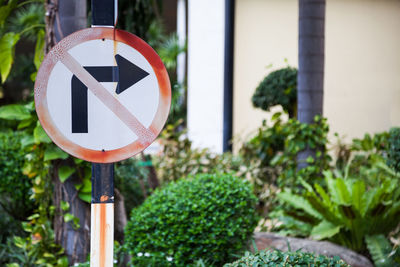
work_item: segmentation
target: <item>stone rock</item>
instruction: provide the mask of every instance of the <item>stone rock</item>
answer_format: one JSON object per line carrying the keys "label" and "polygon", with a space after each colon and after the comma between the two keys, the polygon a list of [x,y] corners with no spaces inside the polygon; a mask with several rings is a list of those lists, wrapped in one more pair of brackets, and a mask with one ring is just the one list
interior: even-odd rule
{"label": "stone rock", "polygon": [[324,255],[329,257],[338,256],[348,264],[354,267],[373,267],[374,265],[366,257],[346,248],[332,243],[327,241],[317,241],[309,239],[294,238],[290,237],[286,237],[271,233],[259,232],[254,233],[255,243],[258,250],[271,249],[278,249],[282,251],[288,251],[288,242],[291,250],[294,251],[301,249],[301,251],[313,253],[319,255]]}

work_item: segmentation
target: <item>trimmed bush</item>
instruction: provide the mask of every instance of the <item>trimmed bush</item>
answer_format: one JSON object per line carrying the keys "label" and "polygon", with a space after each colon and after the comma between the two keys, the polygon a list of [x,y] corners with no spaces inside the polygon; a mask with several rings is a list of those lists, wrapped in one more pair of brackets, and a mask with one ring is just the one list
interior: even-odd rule
{"label": "trimmed bush", "polygon": [[258,86],[252,98],[253,106],[259,108],[263,110],[268,111],[270,107],[277,105],[281,105],[291,118],[295,116],[296,105],[297,101],[297,69],[291,67],[287,67],[272,72],[264,78],[264,79]]}
{"label": "trimmed bush", "polygon": [[133,210],[125,232],[125,245],[132,256],[132,260],[135,266],[142,266],[141,261],[144,257],[138,255],[157,255],[161,254],[165,256],[165,263],[161,266],[188,266],[200,259],[211,264],[220,265],[232,259],[234,253],[238,253],[245,247],[252,234],[258,219],[255,209],[257,199],[253,194],[249,183],[233,176],[224,174],[219,175],[203,174],[195,177],[174,182],[161,189],[156,191],[139,207]]}
{"label": "trimmed bush", "polygon": [[313,254],[299,251],[293,251],[284,252],[277,250],[272,251],[262,251],[255,254],[246,253],[246,255],[237,261],[229,264],[225,264],[224,267],[261,266],[265,267],[270,266],[276,266],[289,267],[293,266],[302,267],[307,267],[312,266],[316,267],[320,266],[329,267],[351,267],[338,257],[330,258],[322,255],[318,256]]}

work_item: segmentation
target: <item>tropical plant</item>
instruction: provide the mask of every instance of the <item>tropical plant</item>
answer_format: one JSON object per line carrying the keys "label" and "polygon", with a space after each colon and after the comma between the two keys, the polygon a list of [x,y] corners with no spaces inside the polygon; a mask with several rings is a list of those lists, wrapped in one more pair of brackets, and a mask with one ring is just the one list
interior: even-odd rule
{"label": "tropical plant", "polygon": [[366,242],[368,249],[376,267],[396,267],[400,266],[400,252],[398,248],[393,249],[389,241],[384,237],[386,236],[379,234],[381,235],[367,236],[366,238]]}
{"label": "tropical plant", "polygon": [[142,260],[148,258],[142,257],[144,253],[159,255],[163,253],[164,265],[160,264],[157,266],[169,266],[170,262],[175,266],[188,266],[195,263],[197,259],[202,259],[212,264],[220,265],[231,259],[233,254],[241,251],[246,245],[257,223],[257,216],[255,210],[256,199],[249,184],[241,179],[229,175],[205,174],[174,182],[161,189],[157,190],[139,207],[133,210],[130,220],[126,228],[125,237],[125,243],[135,265],[141,266]]}
{"label": "tropical plant", "polygon": [[397,219],[400,214],[400,189],[398,186],[398,180],[386,179],[382,181],[374,187],[368,188],[363,179],[346,179],[339,177],[335,178],[330,171],[324,171],[326,188],[316,183],[313,187],[300,178],[301,183],[306,191],[302,196],[293,193],[287,190],[278,194],[279,199],[302,212],[296,214],[296,211],[290,211],[291,218],[309,226],[310,232],[303,234],[307,235],[310,234],[313,238],[319,240],[324,239],[328,239],[334,242],[359,252],[365,252],[366,248],[365,237],[370,235],[387,234],[396,227],[398,223]]}
{"label": "tropical plant", "polygon": [[331,258],[324,256],[320,255],[318,256],[311,253],[304,252],[300,251],[292,251],[284,252],[277,250],[266,250],[252,254],[248,252],[240,259],[234,262],[229,264],[225,264],[224,267],[228,267],[261,266],[265,267],[269,266],[273,267],[277,266],[288,267],[292,266],[305,267],[313,266],[317,267],[351,267],[338,257]]}
{"label": "tropical plant", "polygon": [[281,105],[282,107],[289,115],[292,118],[296,116],[297,94],[297,69],[291,67],[287,67],[272,72],[266,76],[262,82],[258,85],[252,99],[253,106],[261,109],[267,111],[273,106],[277,105]]}

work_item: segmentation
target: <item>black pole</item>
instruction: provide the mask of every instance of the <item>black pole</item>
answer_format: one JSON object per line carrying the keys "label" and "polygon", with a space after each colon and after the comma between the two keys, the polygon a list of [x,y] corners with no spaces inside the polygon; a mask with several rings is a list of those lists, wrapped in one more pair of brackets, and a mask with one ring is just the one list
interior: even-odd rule
{"label": "black pole", "polygon": [[232,142],[233,114],[233,70],[234,58],[233,60],[234,52],[234,22],[235,4],[235,0],[225,0],[225,44],[224,67],[224,90],[223,113],[223,150],[224,152],[232,150]]}
{"label": "black pole", "polygon": [[[93,163],[92,166],[92,203],[114,203],[114,163],[107,164]],[[92,26],[105,26],[114,27],[116,23],[116,4],[117,0],[91,0],[92,16]]]}
{"label": "black pole", "polygon": [[114,163],[107,164],[103,164],[93,163],[92,166],[92,204],[101,203],[114,203]]}
{"label": "black pole", "polygon": [[92,18],[92,26],[115,26],[117,18],[116,17],[116,1],[118,0],[92,0],[91,2]]}

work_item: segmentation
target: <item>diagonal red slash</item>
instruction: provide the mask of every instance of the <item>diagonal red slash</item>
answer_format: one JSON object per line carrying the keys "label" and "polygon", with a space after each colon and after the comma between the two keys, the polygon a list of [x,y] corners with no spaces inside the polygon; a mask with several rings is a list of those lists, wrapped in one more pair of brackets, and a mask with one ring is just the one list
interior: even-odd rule
{"label": "diagonal red slash", "polygon": [[151,131],[142,125],[140,121],[123,105],[110,93],[87,71],[81,66],[79,62],[74,59],[68,52],[65,52],[60,60],[93,94],[107,107],[134,133],[138,136],[139,140],[142,144],[148,144],[152,142],[155,138],[155,134]]}

